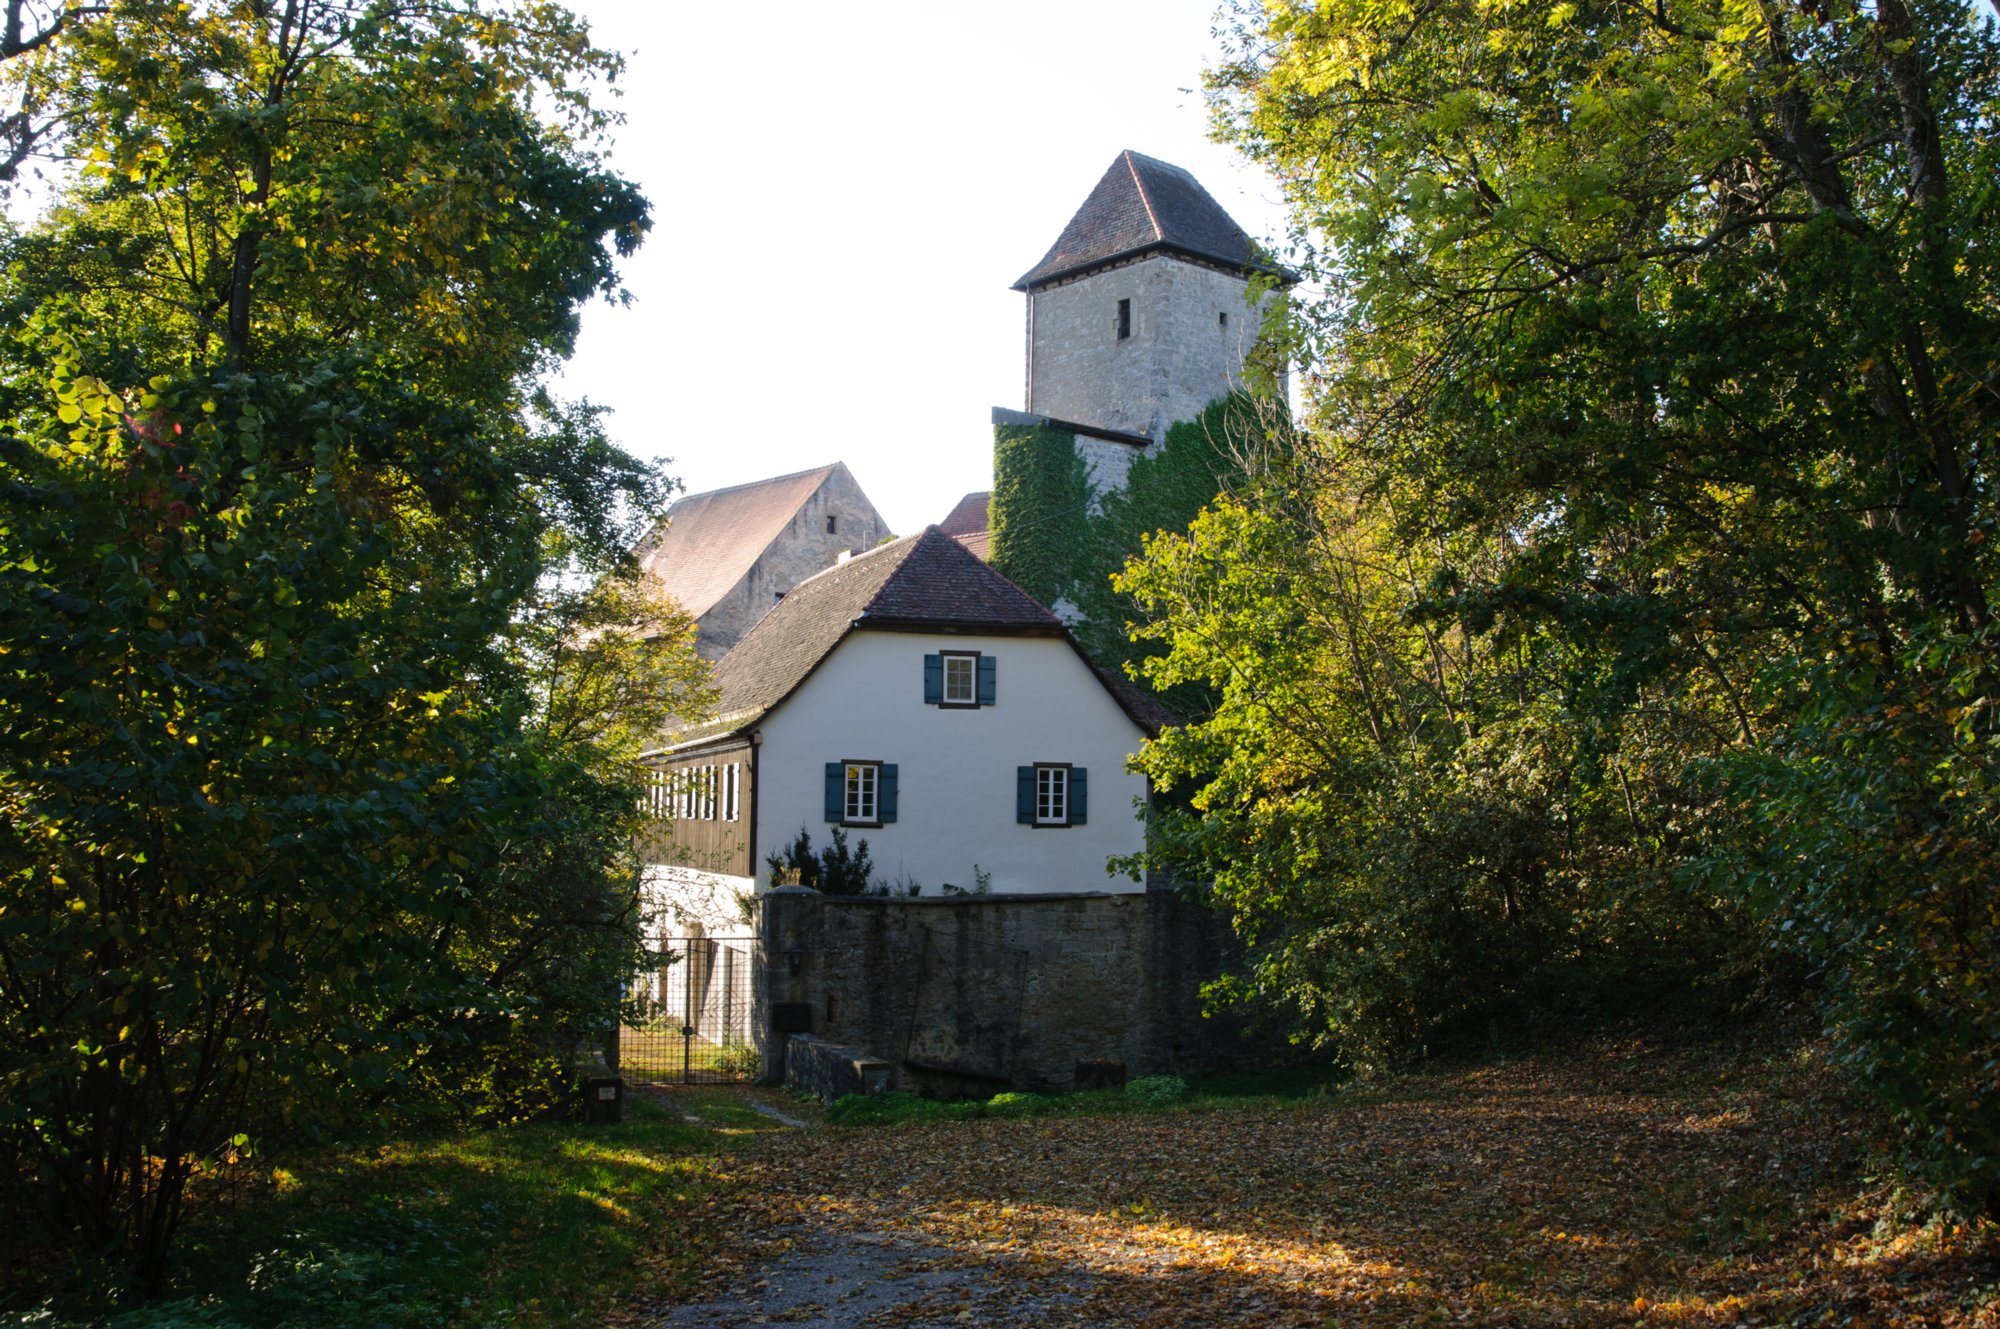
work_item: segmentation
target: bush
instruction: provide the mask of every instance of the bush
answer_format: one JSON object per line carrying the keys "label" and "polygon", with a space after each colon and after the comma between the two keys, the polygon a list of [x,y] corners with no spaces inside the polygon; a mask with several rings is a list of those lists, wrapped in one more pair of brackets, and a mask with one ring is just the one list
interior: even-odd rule
{"label": "bush", "polygon": [[1742,829],[1699,869],[1719,887],[1736,892],[1760,915],[1773,942],[1813,966],[1838,1061],[1877,1097],[1901,1132],[1909,1164],[1965,1209],[2000,1214],[2000,1106],[1994,1049],[2000,1045],[2000,910],[1995,909],[2000,857],[2000,725],[1990,698],[1991,634],[1939,634],[1907,651],[1880,675],[1846,661],[1809,667],[1779,681],[1800,714],[1790,730],[1763,750],[1737,754],[1711,768],[1735,802]]}
{"label": "bush", "polygon": [[767,856],[771,886],[793,884],[814,888],[828,895],[855,896],[869,893],[873,868],[866,838],[857,840],[851,852],[845,832],[836,826],[831,832],[832,843],[816,853],[808,830],[802,825],[795,839],[782,850]]}
{"label": "bush", "polygon": [[1125,1094],[1151,1106],[1166,1106],[1183,1101],[1189,1096],[1189,1087],[1186,1081],[1177,1076],[1159,1075],[1138,1078],[1129,1082],[1125,1089]]}

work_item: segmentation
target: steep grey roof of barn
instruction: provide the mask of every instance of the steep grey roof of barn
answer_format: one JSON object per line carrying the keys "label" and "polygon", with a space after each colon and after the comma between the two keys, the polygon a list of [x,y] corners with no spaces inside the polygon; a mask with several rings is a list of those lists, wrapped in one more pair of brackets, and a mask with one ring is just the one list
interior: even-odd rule
{"label": "steep grey roof of barn", "polygon": [[1239,269],[1269,266],[1258,262],[1247,234],[1185,169],[1127,150],[1114,161],[1041,261],[1013,285],[1021,291],[1115,259],[1156,249],[1176,251]]}
{"label": "steep grey roof of barn", "polygon": [[680,498],[669,510],[665,522],[645,539],[638,551],[642,566],[657,579],[691,617],[700,618],[737,585],[803,506],[843,463]]}
{"label": "steep grey roof of barn", "polygon": [[[851,631],[868,629],[960,631],[1069,637],[1060,620],[1017,586],[969,552],[956,539],[935,526],[853,557],[796,585],[715,667],[713,678],[719,694],[714,720],[680,735],[675,747],[689,747],[748,729],[791,694]],[[1138,725],[1154,729],[1152,717],[1139,715],[1113,679],[1100,675],[1100,680]]]}

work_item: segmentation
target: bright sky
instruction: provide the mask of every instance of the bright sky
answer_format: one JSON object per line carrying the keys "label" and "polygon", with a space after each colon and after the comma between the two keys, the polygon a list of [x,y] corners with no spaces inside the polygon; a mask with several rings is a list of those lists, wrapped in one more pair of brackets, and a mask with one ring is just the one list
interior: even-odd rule
{"label": "bright sky", "polygon": [[593,306],[559,390],[612,408],[611,435],[634,453],[662,459],[692,493],[844,460],[898,534],[941,520],[962,494],[991,486],[991,407],[1023,405],[1025,299],[1009,285],[1036,263],[1118,153],[1126,147],[1188,168],[1253,237],[1269,241],[1283,232],[1276,184],[1207,139],[1200,75],[1217,58],[1209,0],[1008,0],[995,4],[773,0],[750,7],[675,0],[570,0],[600,41],[629,57],[613,164],[652,200],[654,230],[624,271],[630,307]]}

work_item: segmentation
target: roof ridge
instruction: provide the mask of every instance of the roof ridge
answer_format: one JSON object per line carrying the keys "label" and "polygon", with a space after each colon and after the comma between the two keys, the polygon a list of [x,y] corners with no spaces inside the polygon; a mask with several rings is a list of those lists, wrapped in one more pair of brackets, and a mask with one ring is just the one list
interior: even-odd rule
{"label": "roof ridge", "polygon": [[684,494],[676,502],[684,502],[691,499],[715,497],[755,487],[775,485],[785,481],[794,480],[815,474],[830,473],[845,463],[837,460],[831,463],[790,473],[758,479],[710,490]]}
{"label": "roof ridge", "polygon": [[878,544],[870,549],[852,552],[846,559],[837,561],[794,584],[792,592],[830,574],[919,538],[923,532],[914,535],[898,537]]}
{"label": "roof ridge", "polygon": [[1165,233],[1159,221],[1156,209],[1146,187],[1146,183],[1137,166],[1137,160],[1143,158],[1143,154],[1138,154],[1128,148],[1123,153],[1136,190],[1142,204],[1146,210],[1148,219],[1154,230],[1156,241],[1164,241]]}

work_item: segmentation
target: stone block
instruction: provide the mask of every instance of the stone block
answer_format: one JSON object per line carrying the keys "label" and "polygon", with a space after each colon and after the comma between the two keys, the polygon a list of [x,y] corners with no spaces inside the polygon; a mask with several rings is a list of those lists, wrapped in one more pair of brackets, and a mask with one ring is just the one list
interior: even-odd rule
{"label": "stone block", "polygon": [[857,1049],[828,1043],[810,1034],[794,1034],[787,1036],[784,1060],[786,1085],[813,1094],[826,1103],[854,1094],[875,1096],[888,1092],[894,1081],[890,1065]]}

